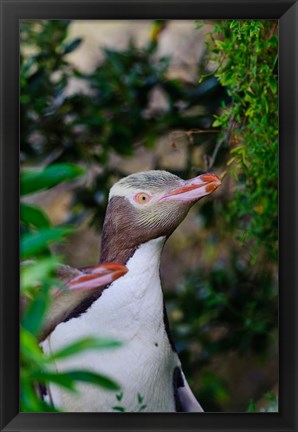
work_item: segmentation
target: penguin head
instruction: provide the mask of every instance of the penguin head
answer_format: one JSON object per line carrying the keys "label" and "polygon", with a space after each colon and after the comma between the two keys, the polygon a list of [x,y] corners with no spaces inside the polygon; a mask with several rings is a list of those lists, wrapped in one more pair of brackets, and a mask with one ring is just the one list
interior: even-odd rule
{"label": "penguin head", "polygon": [[[152,239],[160,237],[169,237],[182,221],[190,209],[197,201],[216,190],[221,183],[218,177],[212,173],[203,174],[189,180],[184,180],[166,171],[154,170],[132,174],[118,181],[110,190],[109,199],[104,225],[102,243],[102,253],[101,260],[119,260],[118,251],[125,249],[132,249]],[[106,253],[108,247],[110,253]],[[119,261],[125,263],[123,259]]]}

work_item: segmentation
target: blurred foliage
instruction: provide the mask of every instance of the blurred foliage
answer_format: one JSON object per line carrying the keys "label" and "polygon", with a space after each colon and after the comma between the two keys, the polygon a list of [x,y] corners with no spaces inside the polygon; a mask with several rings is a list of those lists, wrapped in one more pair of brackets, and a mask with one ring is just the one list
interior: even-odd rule
{"label": "blurred foliage", "polygon": [[264,396],[262,403],[263,406],[257,406],[256,402],[253,399],[251,400],[247,409],[247,412],[278,412],[278,402],[277,398],[275,394],[271,392],[267,392]]}
{"label": "blurred foliage", "polygon": [[[278,174],[277,27],[276,21],[217,21],[207,39],[206,50],[197,66],[198,84],[170,77],[171,58],[158,56],[159,38],[168,26],[166,21],[153,22],[147,44],[140,50],[132,40],[126,50],[104,49],[104,57],[91,73],[82,73],[68,59],[68,55],[80,47],[81,39],[68,39],[70,20],[26,20],[21,22],[21,63],[20,74],[21,96],[21,162],[26,169],[22,175],[22,193],[28,193],[53,187],[80,174],[77,164],[86,168],[86,175],[80,179],[73,191],[73,203],[68,222],[75,226],[91,214],[98,230],[102,225],[110,186],[123,175],[120,163],[116,168],[110,164],[113,154],[129,159],[141,148],[154,150],[158,139],[179,129],[187,142],[187,155],[184,168],[171,171],[185,178],[200,172],[194,161],[194,151],[200,149],[202,156],[202,168],[222,173],[223,185],[217,198],[203,201],[198,210],[201,229],[198,236],[204,247],[203,260],[166,293],[171,325],[184,371],[193,389],[207,411],[222,411],[228,407],[252,411],[257,410],[255,401],[265,392],[256,385],[251,397],[237,405],[229,380],[212,370],[212,360],[236,351],[240,357],[252,353],[268,362],[276,343],[277,321],[277,178]],[[59,241],[69,233],[68,228],[51,226],[47,216],[38,208],[23,202],[21,208],[24,259],[39,255],[39,260],[22,268],[22,288],[32,301],[38,292],[37,303],[32,309],[37,318],[29,332],[32,342],[30,352],[41,354],[34,336],[40,324],[51,286],[58,283],[54,274],[58,259],[50,254],[48,244]],[[23,353],[22,368],[25,372],[22,398],[30,395],[31,400],[23,403],[24,410],[43,411],[33,390],[32,368],[36,363],[43,367],[42,360],[31,361],[35,354]],[[160,92],[166,102],[166,109],[152,109],[152,94]],[[125,411],[120,392],[116,397],[115,411]],[[135,410],[142,410],[143,400],[138,396]],[[44,166],[43,170],[32,173],[31,166]],[[66,383],[83,377],[70,375],[66,379]],[[153,169],[163,169],[157,158]],[[269,385],[273,387],[277,379],[275,375]],[[84,90],[75,91],[76,83]],[[40,369],[38,379],[43,380]],[[177,140],[174,135],[173,147]]]}
{"label": "blurred foliage", "polygon": [[216,62],[217,68],[213,75],[217,77],[220,83],[224,86],[231,97],[231,103],[227,106],[222,104],[222,113],[215,116],[214,127],[218,127],[228,132],[229,141],[227,145],[230,154],[230,158],[227,164],[229,172],[235,179],[237,186],[235,195],[230,202],[226,214],[230,224],[237,233],[239,239],[249,247],[255,261],[260,248],[266,248],[265,253],[273,259],[277,259],[278,245],[277,241],[278,231],[278,76],[278,46],[277,21],[265,20],[261,21],[255,20],[249,21],[236,20],[225,21],[215,25],[214,30],[207,44],[210,52],[209,60]]}
{"label": "blurred foliage", "polygon": [[[222,102],[221,113],[215,115],[213,126],[221,131],[216,145],[209,158],[209,166],[224,171],[223,177],[232,184],[227,194],[222,194],[221,199],[206,201],[201,205],[199,212],[206,238],[206,262],[185,276],[174,293],[168,294],[170,302],[170,314],[180,357],[189,377],[194,376],[194,371],[203,369],[199,376],[200,384],[193,383],[200,400],[204,400],[206,410],[218,410],[231,399],[230,383],[206,368],[218,356],[236,351],[240,357],[252,353],[261,358],[269,359],[272,348],[276,345],[278,314],[278,295],[276,283],[278,240],[278,125],[277,63],[278,55],[277,21],[218,21],[207,39],[208,60],[215,71],[201,75],[200,84],[212,76],[216,76],[231,98],[230,103]],[[218,251],[227,240],[227,235],[235,240],[229,243],[229,257],[222,258]],[[273,386],[278,377],[273,377]]]}
{"label": "blurred foliage", "polygon": [[[223,260],[216,260],[211,268],[206,269],[202,266],[188,273],[178,285],[175,292],[168,292],[167,297],[167,303],[172,324],[173,335],[182,364],[192,386],[198,395],[200,401],[204,401],[204,408],[208,411],[219,411],[222,404],[230,403],[232,395],[230,388],[231,383],[208,369],[213,360],[221,356],[237,351],[237,355],[241,357],[251,353],[263,359],[267,359],[276,340],[276,330],[278,319],[278,297],[276,288],[270,272],[251,274],[251,268],[246,262],[232,253],[228,263]],[[198,376],[199,382],[192,381],[196,371],[200,371]]]}
{"label": "blurred foliage", "polygon": [[[20,385],[21,389],[20,396],[21,411],[30,412],[45,412],[58,411],[50,402],[42,399],[41,395],[43,386],[53,383],[74,392],[76,391],[76,383],[81,381],[97,385],[111,391],[119,391],[119,386],[108,377],[85,370],[72,370],[61,373],[53,372],[55,360],[75,355],[85,350],[114,348],[120,345],[117,341],[89,338],[85,338],[64,347],[60,351],[46,355],[42,351],[37,338],[41,332],[46,313],[51,303],[53,296],[53,289],[61,285],[55,274],[55,270],[59,264],[58,257],[51,255],[49,244],[53,242],[61,242],[65,236],[73,231],[68,227],[52,227],[48,219],[41,209],[21,203],[21,228],[22,232],[21,243],[21,309],[22,313],[20,335]],[[85,172],[78,166],[67,164],[55,164],[48,168],[35,170],[24,170],[21,174],[21,196],[25,195],[31,192],[47,189],[62,182],[75,178]]]}
{"label": "blurred foliage", "polygon": [[[192,340],[196,340],[204,348],[198,366],[208,363],[216,355],[232,349],[236,346],[240,354],[251,348],[259,355],[266,350],[270,341],[270,335],[277,322],[277,295],[269,275],[265,279],[264,275],[251,277],[249,270],[243,261],[238,261],[233,256],[227,270],[226,263],[217,262],[208,272],[201,269],[190,272],[178,288],[175,294],[175,300],[179,299],[179,309],[177,309],[177,331],[179,337],[179,330],[183,335],[183,344],[188,345]],[[268,298],[273,298],[269,303]]]}
{"label": "blurred foliage", "polygon": [[[146,409],[146,405],[144,402],[144,396],[143,396],[139,393],[137,393],[135,408],[130,412],[141,412],[145,410]],[[117,403],[118,404],[113,407],[113,411],[118,412],[127,412],[127,410],[122,404],[121,406],[121,402],[123,398],[123,392],[119,392],[121,393],[116,394]]]}
{"label": "blurred foliage", "polygon": [[[21,94],[21,156],[23,164],[50,164],[54,162],[77,162],[85,164],[94,175],[90,176],[88,184],[76,191],[76,199],[79,209],[76,214],[77,221],[91,209],[97,227],[102,225],[107,199],[108,190],[114,181],[122,176],[121,167],[110,169],[109,162],[112,153],[127,157],[132,156],[137,148],[141,146],[153,149],[157,139],[162,135],[174,129],[208,129],[213,121],[213,113],[219,109],[220,102],[226,99],[226,93],[214,77],[208,78],[199,86],[176,79],[170,79],[167,75],[170,63],[170,57],[157,57],[158,38],[165,26],[164,22],[154,24],[147,46],[139,50],[132,41],[127,49],[122,51],[109,49],[104,50],[104,59],[92,73],[83,73],[68,62],[67,55],[80,46],[80,39],[68,40],[67,33],[70,21],[66,20],[34,21],[27,20],[21,22],[21,67],[20,72]],[[167,110],[150,110],[150,103],[154,89],[163,92],[167,102]],[[69,89],[73,83],[78,81],[85,86],[86,91],[72,94]],[[200,145],[203,139],[198,135],[195,144]],[[202,113],[192,112],[193,108],[199,108]],[[92,166],[101,167],[101,170],[92,170]],[[205,133],[204,142],[209,142]]]}

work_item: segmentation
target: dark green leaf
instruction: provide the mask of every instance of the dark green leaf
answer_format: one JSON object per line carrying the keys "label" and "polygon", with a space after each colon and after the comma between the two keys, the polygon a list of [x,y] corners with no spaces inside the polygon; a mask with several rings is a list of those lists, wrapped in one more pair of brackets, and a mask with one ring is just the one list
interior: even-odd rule
{"label": "dark green leaf", "polygon": [[248,405],[247,412],[256,412],[256,408],[254,400],[250,400],[249,407]]}
{"label": "dark green leaf", "polygon": [[21,203],[20,208],[20,217],[21,221],[27,225],[31,225],[38,228],[46,228],[50,226],[50,222],[48,218],[44,212],[40,209],[36,207],[23,203]]}
{"label": "dark green leaf", "polygon": [[118,394],[116,394],[117,401],[121,402],[120,401],[122,400],[123,396],[123,392],[122,392]]}
{"label": "dark green leaf", "polygon": [[142,404],[142,403],[144,399],[144,398],[139,392],[137,395],[138,403],[141,404]]}
{"label": "dark green leaf", "polygon": [[33,378],[40,382],[46,383],[49,382],[53,382],[70,390],[75,391],[75,383],[79,381],[96,385],[108,390],[112,391],[116,391],[120,389],[119,385],[109,378],[103,375],[83,370],[76,370],[62,373],[55,373],[38,371],[34,374]]}
{"label": "dark green leaf", "polygon": [[43,384],[54,383],[60,386],[69,389],[67,390],[75,391],[75,379],[71,376],[68,375],[68,373],[55,373],[42,371],[38,371],[34,373],[33,372],[32,377],[33,379]]}
{"label": "dark green leaf", "polygon": [[50,280],[54,275],[54,271],[58,265],[58,261],[57,257],[51,256],[50,257],[40,258],[35,261],[27,263],[22,263],[21,268],[21,291],[24,292],[29,290],[33,287],[42,285],[45,280]]}
{"label": "dark green leaf", "polygon": [[64,48],[63,54],[65,55],[70,53],[77,49],[80,44],[81,44],[82,40],[81,38],[76,38],[66,44]]}
{"label": "dark green leaf", "polygon": [[49,243],[56,242],[60,240],[64,237],[72,232],[72,229],[65,227],[58,227],[56,228],[45,228],[38,231],[39,232],[25,234],[21,239],[21,245],[20,250],[22,259],[24,259],[35,255],[47,249]]}
{"label": "dark green leaf", "polygon": [[120,387],[116,382],[109,378],[103,375],[87,371],[71,371],[66,373],[68,376],[75,380],[97,385],[111,391],[116,391],[120,390]]}
{"label": "dark green leaf", "polygon": [[40,399],[35,389],[29,379],[23,379],[21,374],[20,392],[21,406],[21,412],[59,412],[55,408],[49,405]]}
{"label": "dark green leaf", "polygon": [[48,361],[51,361],[67,357],[72,356],[86,350],[102,349],[115,348],[121,346],[121,342],[109,339],[85,338],[69,345],[68,345],[50,356]]}
{"label": "dark green leaf", "polygon": [[75,382],[79,381],[91,384],[94,384],[107,390],[116,391],[120,389],[119,385],[109,378],[103,375],[83,370],[77,370],[75,371],[71,371],[60,373],[42,372],[38,371],[34,374],[34,378],[38,381],[45,383],[49,382],[54,382],[59,385],[73,391],[75,390]]}
{"label": "dark green leaf", "polygon": [[32,361],[36,364],[40,364],[44,363],[45,359],[45,358],[39,345],[36,338],[35,339],[34,335],[27,330],[25,328],[21,327],[20,334],[20,344],[22,353],[24,357],[30,361]]}
{"label": "dark green leaf", "polygon": [[113,409],[115,411],[121,412],[125,412],[125,408],[122,406],[114,406]]}
{"label": "dark green leaf", "polygon": [[21,195],[24,195],[43,190],[48,189],[62,182],[73,179],[84,174],[85,170],[81,167],[77,165],[71,164],[53,164],[41,170],[39,169],[28,169],[24,170],[21,174],[20,180],[21,188]]}
{"label": "dark green leaf", "polygon": [[275,94],[277,91],[278,86],[278,82],[276,78],[271,77],[269,81],[269,85],[271,89],[271,91]]}
{"label": "dark green leaf", "polygon": [[43,320],[44,316],[49,304],[50,298],[48,286],[45,283],[40,289],[37,294],[34,300],[30,303],[25,312],[22,320],[22,324],[25,329],[30,333],[37,335],[41,330]]}

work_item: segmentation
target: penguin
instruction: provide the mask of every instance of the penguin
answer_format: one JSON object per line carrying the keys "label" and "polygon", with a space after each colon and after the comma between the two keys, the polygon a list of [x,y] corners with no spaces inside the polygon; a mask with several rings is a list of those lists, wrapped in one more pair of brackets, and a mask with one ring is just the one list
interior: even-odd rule
{"label": "penguin", "polygon": [[[102,234],[100,264],[107,261],[121,263],[127,267],[128,272],[103,290],[99,290],[83,300],[54,330],[43,343],[44,351],[51,353],[82,337],[93,336],[109,337],[122,341],[121,347],[114,350],[83,353],[73,357],[57,361],[55,367],[57,371],[84,369],[103,374],[115,380],[121,387],[121,404],[126,412],[135,412],[139,396],[143,402],[142,412],[202,412],[203,409],[193,394],[187,382],[173,341],[170,334],[160,277],[160,259],[163,247],[168,238],[183,220],[192,206],[200,199],[210,194],[218,188],[221,182],[215,174],[207,173],[188,180],[184,180],[167,171],[153,170],[129,175],[112,186],[106,211]],[[59,409],[69,412],[114,412],[120,396],[92,385],[78,383],[77,387],[78,393],[73,394],[51,384],[51,391],[53,402]]]}
{"label": "penguin", "polygon": [[[42,342],[67,315],[78,305],[95,290],[98,292],[117,279],[127,273],[127,269],[124,265],[117,263],[103,263],[95,266],[84,267],[79,269],[68,265],[59,265],[56,272],[59,279],[62,285],[62,290],[61,288],[53,290],[52,297],[49,308],[43,321],[41,330],[38,335],[38,341]],[[25,307],[24,302],[22,307]]]}
{"label": "penguin", "polygon": [[[95,290],[103,289],[110,283],[127,273],[127,269],[124,265],[117,263],[103,263],[98,265],[79,268],[80,269],[66,265],[59,264],[56,270],[56,274],[61,284],[60,287],[52,290],[52,296],[49,307],[46,313],[37,336],[37,341],[42,342],[69,313],[71,311]],[[39,383],[36,387],[36,392],[42,400],[46,401],[52,405],[54,405],[49,387]],[[21,296],[21,314],[23,314],[28,302],[24,296]],[[42,347],[42,343],[39,345]]]}

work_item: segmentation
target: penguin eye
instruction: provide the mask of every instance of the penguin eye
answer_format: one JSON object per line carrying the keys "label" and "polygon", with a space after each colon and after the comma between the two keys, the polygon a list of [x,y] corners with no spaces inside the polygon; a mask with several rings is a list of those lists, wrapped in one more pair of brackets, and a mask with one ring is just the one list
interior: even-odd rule
{"label": "penguin eye", "polygon": [[136,194],[134,198],[137,203],[140,204],[144,204],[148,203],[151,199],[152,197],[148,194],[144,192],[142,192],[137,194]]}

